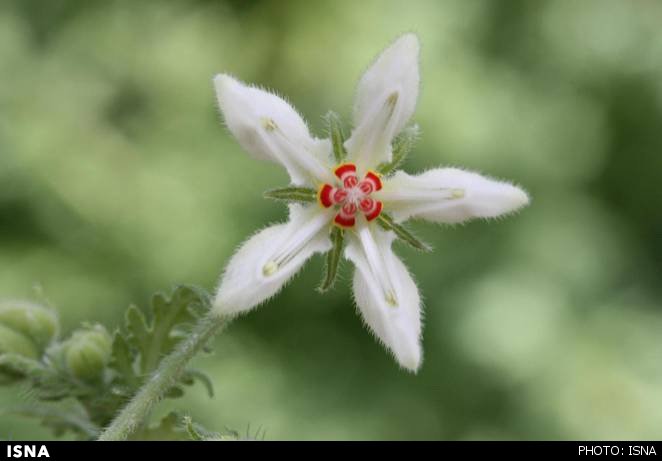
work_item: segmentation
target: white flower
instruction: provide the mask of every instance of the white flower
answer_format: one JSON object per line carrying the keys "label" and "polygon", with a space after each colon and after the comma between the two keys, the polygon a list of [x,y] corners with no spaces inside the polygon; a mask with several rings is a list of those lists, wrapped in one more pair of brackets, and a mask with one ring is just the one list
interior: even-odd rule
{"label": "white flower", "polygon": [[228,127],[245,150],[254,157],[280,164],[289,172],[293,186],[267,193],[271,198],[289,199],[289,221],[263,229],[244,243],[230,261],[221,279],[214,303],[215,311],[226,316],[248,311],[277,293],[315,253],[328,252],[326,289],[332,283],[341,253],[356,266],[353,283],[354,298],[366,324],[405,369],[416,372],[421,362],[421,303],[417,288],[406,267],[390,248],[396,236],[421,249],[426,247],[400,224],[410,218],[422,218],[441,223],[456,223],[475,218],[490,218],[512,212],[528,203],[528,196],[523,190],[509,183],[499,182],[474,173],[452,168],[433,169],[415,177],[393,169],[400,164],[416,135],[416,129],[405,127],[414,112],[419,88],[419,44],[416,35],[408,34],[399,38],[378,57],[359,82],[354,113],[354,130],[345,142],[336,117],[329,116],[330,139],[318,139],[312,136],[299,114],[286,102],[276,95],[244,84],[225,74],[217,75],[214,80],[218,101]]}

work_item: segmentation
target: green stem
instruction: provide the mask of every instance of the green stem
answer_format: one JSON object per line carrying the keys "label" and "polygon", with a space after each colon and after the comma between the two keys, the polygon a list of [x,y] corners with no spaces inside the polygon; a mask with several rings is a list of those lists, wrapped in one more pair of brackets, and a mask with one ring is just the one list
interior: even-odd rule
{"label": "green stem", "polygon": [[161,400],[166,392],[178,381],[184,371],[187,364],[206,343],[228,323],[228,318],[211,313],[200,319],[188,337],[180,342],[170,354],[161,360],[160,364],[127,405],[122,409],[111,423],[99,437],[100,441],[126,440],[131,433],[141,425],[157,402]]}

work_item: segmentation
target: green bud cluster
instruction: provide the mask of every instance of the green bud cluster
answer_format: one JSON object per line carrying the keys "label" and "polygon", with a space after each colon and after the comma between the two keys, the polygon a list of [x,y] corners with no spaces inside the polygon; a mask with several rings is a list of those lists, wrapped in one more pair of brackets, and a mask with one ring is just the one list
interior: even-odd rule
{"label": "green bud cluster", "polygon": [[62,343],[59,349],[60,361],[63,365],[66,371],[76,378],[86,381],[94,381],[100,379],[104,370],[108,364],[111,356],[112,348],[112,339],[105,327],[98,325],[84,327],[74,332],[71,337]]}
{"label": "green bud cluster", "polygon": [[12,353],[25,357],[35,359],[41,357],[45,349],[56,337],[59,331],[59,323],[56,313],[49,308],[34,303],[23,301],[5,301],[0,304],[0,354]]}
{"label": "green bud cluster", "polygon": [[[177,286],[170,295],[157,292],[146,310],[131,305],[126,312],[122,326],[111,334],[103,325],[84,323],[62,338],[57,315],[54,310],[32,302],[0,300],[0,386],[21,384],[29,391],[32,402],[28,405],[16,405],[15,409],[2,411],[38,418],[57,436],[69,431],[86,440],[96,438],[125,404],[127,400],[139,390],[149,375],[156,370],[162,357],[172,352],[182,340],[183,334],[209,311],[211,296],[197,287]],[[197,370],[183,369],[178,378],[167,384],[162,396],[170,398],[181,397],[186,387],[200,381],[213,396],[212,383],[208,376]],[[168,434],[174,437],[187,438],[179,422],[181,418],[167,417],[158,425],[145,425],[139,437],[154,438],[154,434]],[[216,434],[204,430],[197,424],[189,422],[189,433],[201,439],[217,438]]]}

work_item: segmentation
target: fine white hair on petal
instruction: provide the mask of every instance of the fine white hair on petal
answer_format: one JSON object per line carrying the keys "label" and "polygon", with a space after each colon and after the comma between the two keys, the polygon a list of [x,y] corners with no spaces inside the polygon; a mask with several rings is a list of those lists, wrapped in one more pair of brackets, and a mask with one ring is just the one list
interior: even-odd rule
{"label": "fine white hair on petal", "polygon": [[511,213],[528,204],[530,199],[524,190],[512,184],[492,179],[477,173],[454,168],[431,169],[415,177],[399,170],[393,177],[384,181],[383,189],[374,195],[380,199],[396,221],[401,222],[410,218],[420,218],[441,223],[459,223],[475,218],[492,218]]}
{"label": "fine white hair on petal", "polygon": [[354,299],[366,325],[392,354],[400,365],[411,372],[415,372],[419,369],[422,359],[422,351],[420,340],[422,327],[421,322],[421,302],[417,286],[403,263],[392,251],[391,245],[395,235],[391,232],[386,232],[371,225],[363,228],[364,236],[350,234],[344,255],[356,265],[353,282]]}
{"label": "fine white hair on petal", "polygon": [[260,231],[245,242],[232,257],[221,278],[212,308],[218,315],[233,315],[250,310],[276,294],[302,267],[307,260],[316,253],[328,251],[331,246],[328,230],[328,225],[333,215],[327,210],[321,210],[315,206],[304,207],[294,204],[290,206],[290,218],[287,223],[270,226]]}
{"label": "fine white hair on petal", "polygon": [[391,141],[402,130],[413,114],[417,102],[420,78],[419,73],[419,42],[416,35],[409,33],[400,37],[380,54],[375,61],[363,75],[358,85],[354,110],[354,130],[345,145],[349,154],[349,158],[355,162],[360,169],[374,168],[380,163],[391,159]]}
{"label": "fine white hair on petal", "polygon": [[287,170],[294,184],[308,184],[315,185],[319,182],[326,182],[333,179],[329,171],[331,147],[329,141],[316,139],[312,137],[305,122],[292,106],[275,94],[245,84],[226,74],[220,74],[214,77],[214,85],[219,106],[227,126],[243,148],[251,155],[258,159],[271,161],[283,165]]}

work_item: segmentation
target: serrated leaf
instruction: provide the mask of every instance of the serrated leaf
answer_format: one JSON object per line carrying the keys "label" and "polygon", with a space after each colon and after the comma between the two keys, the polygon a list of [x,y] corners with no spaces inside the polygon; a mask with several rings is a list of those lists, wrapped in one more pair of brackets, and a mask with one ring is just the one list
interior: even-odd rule
{"label": "serrated leaf", "polygon": [[274,189],[264,192],[263,196],[266,198],[283,201],[290,202],[313,203],[317,201],[317,192],[315,189],[303,187],[286,187],[282,188]]}
{"label": "serrated leaf", "polygon": [[153,297],[152,306],[153,314],[152,331],[152,342],[161,344],[160,350],[157,354],[156,361],[158,362],[162,356],[170,352],[181,339],[181,335],[177,334],[183,329],[189,328],[197,319],[200,315],[203,309],[199,309],[206,304],[208,300],[202,298],[199,291],[189,287],[181,286],[176,288],[170,299],[166,299],[163,295],[158,294]]}
{"label": "serrated leaf", "polygon": [[172,350],[182,337],[181,332],[190,326],[204,312],[208,309],[209,297],[203,290],[187,286],[180,286],[175,288],[170,298],[166,298],[163,294],[158,293],[153,296],[149,313],[149,320],[136,307],[130,307],[126,315],[127,341],[138,352],[141,373],[145,375],[155,369],[162,357],[166,355]]}
{"label": "serrated leaf", "polygon": [[337,114],[331,111],[326,114],[325,119],[327,126],[328,134],[331,141],[334,158],[337,164],[343,163],[347,157],[347,153],[344,147],[345,137],[341,120]]}
{"label": "serrated leaf", "polygon": [[332,244],[332,248],[327,252],[325,260],[325,276],[319,289],[321,292],[325,292],[332,287],[336,279],[340,260],[341,260],[342,252],[344,244],[344,232],[340,227],[333,226],[333,227],[330,233],[330,237]]}
{"label": "serrated leaf", "polygon": [[425,252],[431,251],[431,247],[414,236],[410,231],[400,224],[394,222],[392,218],[386,214],[383,213],[378,216],[377,222],[383,229],[393,231],[397,237],[414,248]]}
{"label": "serrated leaf", "polygon": [[394,140],[392,151],[392,160],[389,162],[384,162],[377,167],[377,171],[384,176],[388,176],[400,168],[413,148],[419,137],[419,128],[417,124],[404,129],[398,137]]}
{"label": "serrated leaf", "polygon": [[138,386],[139,380],[134,370],[135,357],[131,350],[126,338],[120,331],[116,331],[113,340],[110,364],[110,368],[115,370],[122,381],[132,388]]}
{"label": "serrated leaf", "polygon": [[135,305],[131,305],[127,310],[125,316],[125,321],[127,332],[128,333],[126,338],[129,344],[140,351],[146,350],[149,346],[151,332],[144,313]]}

